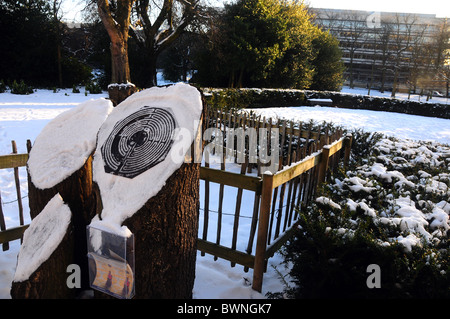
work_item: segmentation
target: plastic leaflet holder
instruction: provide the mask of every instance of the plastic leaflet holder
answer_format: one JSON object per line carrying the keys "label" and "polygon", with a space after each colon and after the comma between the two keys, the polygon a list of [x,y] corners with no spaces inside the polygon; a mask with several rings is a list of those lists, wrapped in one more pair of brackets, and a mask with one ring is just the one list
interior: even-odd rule
{"label": "plastic leaflet holder", "polygon": [[122,299],[129,299],[133,297],[135,292],[134,287],[134,235],[132,234],[128,237],[124,237],[107,231],[107,230],[97,228],[87,225],[88,258],[89,262],[89,278],[91,288],[95,289],[112,296]]}

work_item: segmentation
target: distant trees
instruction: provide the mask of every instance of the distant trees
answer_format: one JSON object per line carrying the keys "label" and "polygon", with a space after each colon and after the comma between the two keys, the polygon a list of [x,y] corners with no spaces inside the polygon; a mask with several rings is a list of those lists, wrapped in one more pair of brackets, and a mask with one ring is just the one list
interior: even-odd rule
{"label": "distant trees", "polygon": [[435,63],[435,67],[437,72],[437,76],[439,80],[445,82],[445,94],[448,98],[450,95],[449,88],[450,90],[450,26],[447,20],[444,20],[434,33],[434,41],[436,51],[435,56],[436,56]]}
{"label": "distant trees", "polygon": [[63,21],[59,7],[62,0],[0,0],[0,26],[2,31],[0,45],[0,76],[7,84],[22,80],[29,84],[41,87],[69,87],[88,84],[92,77],[92,69],[103,69],[104,73],[101,83],[104,89],[108,83],[133,83],[140,87],[157,85],[156,68],[163,68],[165,77],[173,81],[188,80],[188,74],[194,74],[192,81],[202,85],[228,87],[241,87],[245,86],[295,88],[338,89],[342,84],[342,69],[341,54],[336,41],[329,33],[322,31],[311,22],[311,17],[302,1],[268,0],[237,0],[223,7],[214,7],[209,0],[89,0],[85,12],[86,24],[70,29]]}
{"label": "distant trees", "polygon": [[317,54],[314,60],[315,71],[310,89],[317,90],[339,90],[343,83],[343,73],[345,68],[342,59],[342,52],[339,47],[339,43],[337,39],[328,32],[320,31],[317,36],[313,41],[313,45],[314,49]]}
{"label": "distant trees", "polygon": [[349,84],[350,88],[354,88],[354,62],[357,51],[358,52],[363,48],[366,41],[365,35],[366,31],[366,23],[365,19],[361,19],[360,14],[355,11],[348,11],[345,15],[339,22],[339,27],[341,30],[342,37],[340,39],[341,43],[348,50],[349,56],[348,64],[349,78]]}
{"label": "distant trees", "polygon": [[55,0],[0,0],[0,78],[10,85],[14,81],[24,80],[27,84],[42,87],[70,87],[89,80],[92,70],[84,63],[75,57],[62,46],[66,30],[65,26],[60,21],[60,14],[58,10],[59,2]]}
{"label": "distant trees", "polygon": [[179,38],[181,34],[197,20],[201,17],[202,8],[200,0],[162,0],[158,1],[142,0],[136,0],[135,9],[135,13],[131,27],[131,35],[140,48],[145,58],[145,63],[141,66],[148,74],[148,80],[143,84],[147,87],[157,85],[156,70],[156,66],[157,60],[160,54]]}
{"label": "distant trees", "polygon": [[52,59],[56,50],[55,36],[51,19],[52,15],[51,8],[46,1],[39,0],[35,1],[19,0],[2,0],[0,3],[0,28],[1,32],[0,51],[0,76],[4,81],[24,80],[30,84],[37,84],[36,78],[39,76],[42,82],[50,82],[57,79],[56,65]]}
{"label": "distant trees", "polygon": [[[197,72],[193,80],[203,85],[227,87],[265,87],[306,88],[314,86],[318,88],[338,89],[342,83],[342,76],[343,66],[340,60],[341,55],[337,44],[328,33],[324,33],[311,23],[311,17],[303,3],[298,1],[264,0],[239,0],[232,4],[226,5],[224,12],[215,12],[214,23],[205,35],[206,39],[204,49],[196,61]],[[330,67],[327,71],[333,80],[327,81],[323,67]]]}

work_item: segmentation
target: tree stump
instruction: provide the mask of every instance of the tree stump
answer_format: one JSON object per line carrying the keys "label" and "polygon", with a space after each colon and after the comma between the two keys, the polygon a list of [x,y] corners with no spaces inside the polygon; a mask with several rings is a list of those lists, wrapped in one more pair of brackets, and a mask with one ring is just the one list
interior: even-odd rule
{"label": "tree stump", "polygon": [[122,84],[113,83],[113,84],[108,85],[108,90],[109,98],[112,102],[114,106],[116,106],[122,102],[128,97],[132,95],[132,94],[136,92],[136,88],[135,85],[130,83]]}
{"label": "tree stump", "polygon": [[[98,186],[102,203],[96,207],[100,209],[90,225],[111,230],[119,234],[129,232],[134,233],[135,298],[191,298],[195,275],[196,247],[198,233],[199,179],[200,162],[185,161],[193,142],[202,131],[203,100],[201,93],[196,89],[183,83],[167,87],[156,87],[136,93],[115,108],[99,131],[97,145],[93,163],[94,181]],[[100,293],[95,293],[96,297],[105,297]]]}
{"label": "tree stump", "polygon": [[199,202],[199,164],[184,164],[168,179],[166,184],[157,195],[153,197],[139,210],[131,217],[123,223],[135,234],[136,298],[191,299],[194,284],[197,246]]}
{"label": "tree stump", "polygon": [[23,241],[18,258],[18,264],[11,288],[11,297],[14,299],[48,299],[71,298],[75,297],[76,291],[67,287],[67,266],[73,263],[74,257],[74,237],[71,235],[73,231],[71,220],[71,213],[69,207],[63,203],[62,199],[58,194],[52,198],[42,211],[31,223],[29,228],[25,231]]}
{"label": "tree stump", "polygon": [[[97,132],[103,122],[112,109],[112,103],[104,99],[89,101],[61,114],[46,125],[36,139],[34,145],[29,152],[29,159],[27,164],[28,172],[29,200],[31,218],[35,220],[55,195],[59,194],[72,212],[70,231],[61,244],[61,248],[45,262],[51,265],[64,261],[65,265],[63,275],[67,278],[66,267],[70,264],[77,264],[83,272],[87,273],[88,265],[86,258],[87,251],[86,228],[95,214],[96,194],[93,187],[92,176],[92,155],[95,149]],[[41,269],[39,273],[31,276],[32,280],[28,282],[31,290],[37,290],[32,298],[39,298],[38,294],[40,285],[39,278],[45,278],[53,275],[46,273],[56,267],[52,266]],[[55,286],[59,298],[72,298],[76,290],[65,290],[65,294]],[[89,288],[88,276],[81,276],[81,289]],[[25,291],[20,289],[15,291],[13,298],[26,298],[20,293]],[[55,285],[49,284],[47,288]],[[52,260],[56,258],[60,261]]]}
{"label": "tree stump", "polygon": [[[92,179],[92,156],[89,156],[84,165],[70,176],[61,182],[52,187],[45,189],[41,189],[35,186],[30,175],[28,181],[30,215],[33,220],[56,194],[59,194],[72,212],[72,237],[73,245],[72,249],[66,252],[74,257],[69,264],[76,264],[80,266],[83,273],[87,274],[88,264],[86,257],[87,251],[86,228],[96,213],[96,209],[97,195],[94,191]],[[84,290],[89,288],[88,276],[82,276],[81,286],[80,289]],[[72,292],[66,297],[70,298]],[[65,298],[61,294],[60,298]]]}

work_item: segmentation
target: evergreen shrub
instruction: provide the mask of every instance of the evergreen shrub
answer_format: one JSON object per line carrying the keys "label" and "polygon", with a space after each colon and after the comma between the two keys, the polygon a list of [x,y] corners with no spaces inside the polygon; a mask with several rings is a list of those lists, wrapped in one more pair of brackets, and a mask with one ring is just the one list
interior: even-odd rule
{"label": "evergreen shrub", "polygon": [[14,80],[10,86],[12,95],[13,94],[24,95],[32,94],[34,92],[32,87],[27,85],[22,79],[18,84],[16,80]]}
{"label": "evergreen shrub", "polygon": [[[448,219],[439,228],[432,225],[436,220],[433,214],[439,206],[448,212],[450,183],[448,171],[450,160],[446,155],[450,149],[445,145],[408,141],[408,145],[417,144],[415,149],[405,149],[405,143],[359,130],[352,133],[354,140],[350,165],[346,170],[340,169],[327,184],[321,185],[315,198],[327,198],[336,204],[330,205],[328,201],[318,200],[299,211],[299,226],[292,240],[285,245],[281,251],[290,270],[289,275],[282,278],[285,288],[283,292],[268,293],[270,298],[450,298],[450,249],[448,237]],[[407,218],[401,221],[400,207],[406,200],[409,205],[403,207],[403,212],[418,210],[428,222],[423,223],[425,228],[414,234],[421,241],[407,248],[402,240],[407,239],[415,225],[405,225],[415,220]],[[380,268],[380,288],[372,288],[367,284],[372,274],[367,268],[375,263]],[[413,151],[428,153],[434,164],[416,163],[419,156],[409,158],[405,155]],[[363,174],[369,172],[376,165],[382,165],[387,169],[385,174],[377,175]],[[356,180],[365,183],[366,191],[353,187],[349,180]],[[402,180],[385,178],[390,173],[406,177]],[[388,145],[394,146],[384,154],[381,150]],[[440,183],[440,189],[430,190],[436,182]]]}

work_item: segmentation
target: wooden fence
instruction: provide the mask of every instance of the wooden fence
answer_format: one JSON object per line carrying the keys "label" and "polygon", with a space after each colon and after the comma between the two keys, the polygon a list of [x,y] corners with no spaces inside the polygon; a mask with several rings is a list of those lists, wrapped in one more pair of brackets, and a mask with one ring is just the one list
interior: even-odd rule
{"label": "wooden fence", "polygon": [[[289,238],[297,226],[299,209],[308,205],[313,198],[318,185],[326,180],[330,169],[336,168],[340,159],[344,157],[344,166],[349,159],[352,136],[342,136],[342,131],[329,132],[324,128],[313,132],[311,123],[305,124],[261,118],[253,114],[215,111],[208,112],[206,129],[214,128],[223,132],[222,136],[226,138],[229,128],[256,128],[257,135],[261,132],[258,128],[266,128],[270,137],[273,131],[278,133],[277,140],[279,144],[271,147],[279,147],[279,160],[276,172],[269,173],[256,152],[256,159],[251,157],[249,138],[247,136],[244,149],[238,147],[238,143],[233,143],[229,140],[218,141],[217,134],[208,142],[223,146],[222,162],[215,167],[207,160],[210,155],[217,156],[217,154],[204,154],[204,163],[200,170],[200,178],[202,182],[203,194],[200,216],[202,224],[199,228],[198,248],[203,254],[207,253],[230,261],[232,266],[236,264],[243,265],[245,270],[253,268],[253,289],[261,292],[263,276],[268,260]],[[9,241],[20,239],[28,225],[23,225],[23,210],[19,207],[20,226],[6,229],[3,216],[0,209],[0,241],[4,250]],[[0,168],[13,168],[18,192],[18,203],[21,203],[21,197],[17,169],[25,165],[29,154],[11,154],[0,157]],[[234,211],[224,212],[224,200],[230,201],[230,196],[225,196],[224,192],[232,189],[237,193],[232,204]],[[233,218],[232,229],[224,228],[223,221],[225,216]],[[231,232],[231,243],[222,242],[222,231]],[[248,227],[240,227],[240,222],[244,218],[251,223]],[[273,138],[267,140],[268,145],[258,145],[259,150],[274,142]],[[238,245],[238,239],[245,238],[245,246]],[[211,208],[211,202],[217,199],[217,209]],[[212,192],[214,183],[218,188],[218,193]],[[214,225],[211,218],[212,213],[217,216]],[[250,211],[249,215],[242,215],[243,210]],[[230,202],[226,202],[226,207],[230,207]],[[243,198],[247,200],[242,206]],[[236,164],[240,158],[242,163]]]}
{"label": "wooden fence", "polygon": [[[326,180],[331,169],[335,169],[340,159],[344,157],[344,166],[348,162],[352,138],[351,135],[344,137],[342,131],[329,132],[325,127],[313,132],[311,123],[306,124],[289,121],[266,119],[256,115],[240,112],[222,112],[218,110],[210,110],[207,119],[207,127],[222,130],[221,136],[226,140],[216,142],[224,150],[218,154],[223,157],[219,167],[211,168],[207,160],[209,155],[204,153],[205,162],[200,174],[204,184],[204,196],[200,215],[203,225],[199,232],[198,247],[200,251],[231,261],[232,267],[236,263],[248,268],[253,268],[253,289],[261,292],[263,275],[269,258],[288,240],[297,226],[299,209],[308,205],[314,197],[318,185]],[[232,135],[227,131],[237,128],[256,128],[255,133],[260,133],[259,128],[267,128],[269,137],[274,130],[278,135],[276,141],[280,156],[277,172],[268,172],[257,156],[256,161],[251,159],[252,153],[249,145],[250,136],[245,142],[245,150],[239,149],[237,141],[231,141]],[[239,249],[237,244],[240,227],[243,190],[252,192],[253,196],[247,196],[245,207],[250,214],[244,217],[251,220],[250,227],[245,228],[246,235],[244,249]],[[231,214],[233,219],[231,242],[223,243],[221,238],[224,214]],[[227,187],[237,190],[234,202],[230,203],[230,196],[223,196]],[[244,157],[237,172],[235,163],[243,151]],[[211,183],[219,184],[218,193],[211,194]],[[216,209],[209,207],[214,196],[218,196]],[[215,225],[211,225],[210,218],[212,214],[218,215]],[[226,207],[236,207],[230,212],[224,212],[224,201],[227,201]],[[260,150],[270,146],[258,144],[256,149]],[[216,229],[215,236],[211,236],[211,228]],[[274,143],[274,139],[267,139],[267,143]],[[209,143],[215,143],[214,139]]]}
{"label": "wooden fence", "polygon": [[[26,165],[28,158],[28,154],[17,154],[17,146],[15,141],[12,141],[12,152],[10,155],[0,156],[0,169],[13,169],[14,181],[16,190],[19,220],[19,226],[7,229],[6,226],[5,217],[3,211],[3,206],[0,189],[0,243],[4,252],[9,249],[9,241],[15,240],[21,238],[25,230],[30,225],[24,225],[24,221],[22,197],[20,186],[19,173],[19,167],[27,166]],[[31,141],[27,141],[27,145],[30,145]]]}

